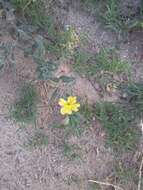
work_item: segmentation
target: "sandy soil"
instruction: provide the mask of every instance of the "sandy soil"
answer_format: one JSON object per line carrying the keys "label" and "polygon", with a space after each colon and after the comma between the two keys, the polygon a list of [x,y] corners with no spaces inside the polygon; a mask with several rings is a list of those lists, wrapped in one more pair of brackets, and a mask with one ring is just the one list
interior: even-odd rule
{"label": "sandy soil", "polygon": [[[90,190],[89,179],[107,180],[113,173],[114,158],[112,150],[105,148],[105,134],[100,125],[97,121],[93,121],[92,127],[85,129],[80,139],[72,135],[65,141],[63,134],[63,129],[53,129],[49,124],[56,115],[52,116],[49,108],[45,107],[38,110],[37,123],[38,129],[41,129],[47,136],[49,141],[48,145],[40,148],[29,149],[24,146],[28,139],[34,135],[34,131],[33,126],[20,127],[22,125],[17,124],[9,118],[9,109],[17,97],[18,92],[24,81],[30,80],[37,85],[40,99],[40,105],[48,106],[47,101],[53,89],[47,84],[36,80],[36,65],[31,57],[25,58],[23,51],[18,48],[18,42],[4,33],[1,37],[1,41],[10,41],[16,44],[15,53],[15,71],[9,65],[5,68],[4,72],[0,78],[0,190],[80,190]],[[94,19],[94,22],[91,16],[81,11],[75,11],[71,8],[68,13],[65,24],[70,24],[75,26],[78,32],[88,34],[89,41],[92,42],[88,47],[92,51],[98,52],[102,44],[110,45],[115,43],[115,36],[110,32],[105,32]],[[76,82],[72,89],[75,94],[87,99],[94,104],[99,98],[98,94],[89,81],[76,75]],[[79,159],[70,160],[69,158],[65,157],[63,151],[65,144],[75,145],[79,155]],[[75,75],[66,64],[60,69],[68,75]],[[124,47],[129,47],[129,44],[123,44],[122,49],[126,49],[127,54],[125,55],[121,53],[122,57],[129,57],[130,49],[129,51]],[[133,46],[136,45],[132,42]],[[138,49],[141,50],[142,46]],[[142,60],[142,54],[140,59]]]}

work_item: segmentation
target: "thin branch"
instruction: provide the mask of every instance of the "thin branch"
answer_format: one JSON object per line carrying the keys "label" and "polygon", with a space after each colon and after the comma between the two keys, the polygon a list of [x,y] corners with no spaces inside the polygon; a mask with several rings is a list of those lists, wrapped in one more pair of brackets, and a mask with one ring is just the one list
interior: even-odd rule
{"label": "thin branch", "polygon": [[139,177],[138,186],[138,190],[141,190],[141,187],[142,175],[143,161],[143,156],[142,158],[139,170]]}
{"label": "thin branch", "polygon": [[124,189],[120,187],[113,184],[107,182],[103,182],[94,180],[88,180],[89,182],[93,182],[99,184],[100,185],[111,186],[115,188],[115,190],[118,190],[116,189],[120,190],[124,190]]}

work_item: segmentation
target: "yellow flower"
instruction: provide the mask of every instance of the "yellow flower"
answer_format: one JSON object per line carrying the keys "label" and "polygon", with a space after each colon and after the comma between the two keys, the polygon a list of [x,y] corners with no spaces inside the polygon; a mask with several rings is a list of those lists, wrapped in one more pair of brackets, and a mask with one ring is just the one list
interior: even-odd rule
{"label": "yellow flower", "polygon": [[61,110],[60,111],[62,115],[70,115],[74,112],[78,112],[79,110],[80,105],[81,104],[77,103],[77,98],[74,96],[69,96],[67,100],[65,100],[62,98],[60,98],[59,103],[60,107],[61,105]]}

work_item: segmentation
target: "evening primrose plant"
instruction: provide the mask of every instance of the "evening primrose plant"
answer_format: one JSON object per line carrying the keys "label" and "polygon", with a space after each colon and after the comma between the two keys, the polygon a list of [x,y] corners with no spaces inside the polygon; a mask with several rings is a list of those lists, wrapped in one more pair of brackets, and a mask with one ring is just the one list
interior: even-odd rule
{"label": "evening primrose plant", "polygon": [[80,105],[77,101],[77,100],[76,96],[69,96],[67,100],[65,100],[62,98],[60,98],[59,103],[60,107],[61,105],[61,110],[60,111],[62,115],[72,115],[73,112],[78,112],[79,110]]}
{"label": "evening primrose plant", "polygon": [[62,116],[64,116],[63,124],[66,126],[69,126],[73,128],[73,129],[77,129],[78,131],[78,126],[80,125],[81,119],[79,112],[80,104],[77,100],[77,97],[75,96],[69,96],[66,101],[64,98],[60,98],[58,103],[60,106],[61,107],[60,112]]}

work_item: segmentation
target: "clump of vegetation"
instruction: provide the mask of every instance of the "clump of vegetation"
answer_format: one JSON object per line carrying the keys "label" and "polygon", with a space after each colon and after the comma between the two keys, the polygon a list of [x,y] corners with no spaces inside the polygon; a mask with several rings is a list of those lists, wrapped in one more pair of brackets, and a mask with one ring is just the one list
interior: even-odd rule
{"label": "clump of vegetation", "polygon": [[[12,0],[12,3],[15,9],[17,14],[27,19],[28,23],[37,26],[43,30],[47,32],[49,41],[50,42],[48,46],[51,51],[54,50],[54,52],[59,53],[56,49],[58,47],[59,33],[58,29],[55,24],[52,14],[52,10],[53,9],[49,8],[49,15],[45,14],[45,8],[42,1],[40,0]],[[49,2],[49,7],[52,7],[52,1]]]}
{"label": "clump of vegetation", "polygon": [[97,67],[99,71],[104,71],[111,72],[116,74],[121,73],[128,71],[129,67],[127,63],[127,62],[121,60],[117,54],[113,48],[113,50],[111,49],[104,49],[104,48],[97,54],[96,59],[97,63]]}
{"label": "clump of vegetation", "polygon": [[128,85],[126,90],[128,97],[127,96],[128,100],[128,101],[131,107],[131,111],[133,112],[136,117],[138,117],[142,118],[143,114],[143,85],[140,81],[140,83],[132,83]]}
{"label": "clump of vegetation", "polygon": [[12,111],[12,116],[17,122],[21,122],[26,123],[33,122],[35,120],[36,116],[36,109],[37,97],[37,93],[35,87],[30,83],[26,83],[22,88],[20,94],[19,99],[14,105]]}
{"label": "clump of vegetation", "polygon": [[100,21],[104,23],[105,27],[117,33],[126,33],[135,28],[142,29],[143,27],[142,22],[143,8],[142,3],[141,1],[136,9],[138,10],[133,11],[134,7],[134,3],[133,5],[132,1],[124,11],[126,12],[125,14],[120,10],[123,9],[121,5],[121,1],[113,0],[104,0],[106,1],[100,0],[101,1],[93,0],[81,0],[82,4],[89,10],[92,10],[92,12],[99,20]]}
{"label": "clump of vegetation", "polygon": [[131,150],[135,148],[137,146],[138,132],[134,125],[133,124],[132,118],[132,114],[129,113],[120,105],[108,102],[104,102],[102,103],[97,103],[96,108],[96,117],[100,120],[103,125],[103,126],[107,133],[107,143],[112,146],[113,146],[114,149],[119,151],[126,150]]}
{"label": "clump of vegetation", "polygon": [[12,0],[12,4],[13,4],[16,10],[16,12],[20,13],[21,14],[22,12],[23,16],[28,17],[29,20],[30,18],[31,23],[34,24],[41,26],[46,25],[48,22],[49,21],[45,19],[47,19],[46,16],[44,16],[43,12],[44,8],[41,1],[29,0]]}
{"label": "clump of vegetation", "polygon": [[92,76],[96,77],[97,73],[106,72],[110,72],[116,74],[128,72],[129,68],[129,66],[127,62],[121,60],[114,49],[108,49],[102,48],[98,54],[94,55],[88,53],[82,52],[77,52],[75,55],[75,63],[73,66],[75,70],[76,71],[83,74],[84,75],[89,77]]}
{"label": "clump of vegetation", "polygon": [[60,111],[63,116],[61,123],[55,124],[57,123],[53,124],[54,129],[55,128],[59,128],[64,129],[64,135],[66,139],[69,135],[75,135],[78,137],[80,137],[83,131],[88,127],[90,127],[92,122],[94,113],[93,110],[92,106],[87,104],[88,103],[80,105],[79,102],[76,102],[76,97],[69,96],[67,101],[62,98],[60,99],[59,104],[61,106],[61,110]]}

